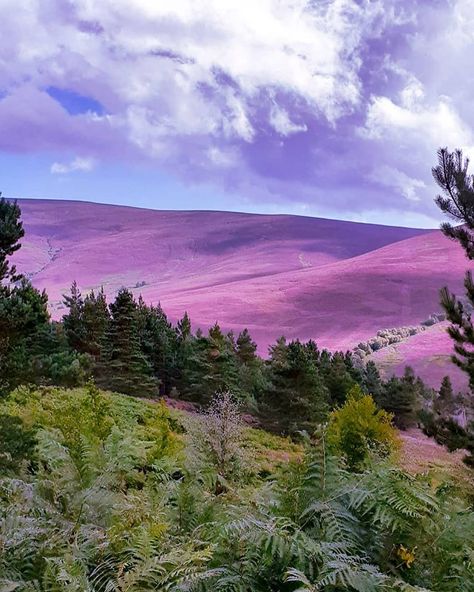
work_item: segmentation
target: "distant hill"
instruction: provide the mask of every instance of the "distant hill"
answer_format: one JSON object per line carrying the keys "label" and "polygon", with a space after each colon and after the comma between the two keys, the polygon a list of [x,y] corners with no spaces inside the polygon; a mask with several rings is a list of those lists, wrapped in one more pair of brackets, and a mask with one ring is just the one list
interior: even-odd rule
{"label": "distant hill", "polygon": [[[43,200],[20,200],[27,234],[16,260],[21,270],[27,271],[35,285],[48,290],[53,316],[60,317],[62,296],[75,278],[83,292],[102,285],[110,295],[123,285],[152,303],[160,301],[171,319],[178,319],[187,309],[195,326],[207,327],[217,321],[226,329],[248,327],[264,355],[268,345],[282,334],[303,339],[313,338],[322,346],[332,348],[350,348],[374,335],[378,329],[417,324],[439,309],[438,290],[444,284],[460,292],[465,269],[469,266],[460,247],[444,238],[440,232],[285,215],[267,215],[198,211],[158,211],[83,202]],[[440,339],[444,349],[450,343]]]}

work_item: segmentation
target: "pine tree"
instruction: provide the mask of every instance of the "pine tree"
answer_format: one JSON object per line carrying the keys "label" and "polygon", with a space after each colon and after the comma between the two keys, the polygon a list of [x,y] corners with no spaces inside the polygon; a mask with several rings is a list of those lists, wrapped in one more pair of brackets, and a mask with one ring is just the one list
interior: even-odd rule
{"label": "pine tree", "polygon": [[[453,294],[452,295],[446,287],[441,290],[441,303],[451,324],[448,328],[448,333],[454,342],[454,348],[455,354],[452,355],[452,361],[462,370],[468,375],[470,388],[474,391],[474,326],[472,322],[471,315],[466,308],[466,305]],[[464,282],[467,299],[471,306],[474,306],[474,284],[471,272],[470,271],[466,274]]]}
{"label": "pine tree", "polygon": [[336,352],[328,358],[322,357],[322,364],[321,368],[324,378],[324,382],[329,392],[330,404],[332,408],[343,405],[345,403],[347,396],[350,391],[356,384],[349,371],[347,366],[346,357],[342,352]]}
{"label": "pine tree", "polygon": [[[438,150],[438,165],[432,169],[433,175],[444,195],[438,195],[435,201],[442,212],[460,225],[454,226],[448,222],[442,224],[441,229],[447,237],[458,242],[470,260],[474,260],[474,177],[468,173],[469,160],[464,158],[461,149],[450,153],[446,147]],[[467,305],[460,300],[445,287],[441,291],[441,303],[451,324],[447,331],[454,342],[454,353],[451,360],[468,375],[470,388],[474,391],[474,326],[470,311],[474,306],[474,284],[472,273],[467,271],[464,282]],[[465,428],[458,427],[454,420],[447,420],[444,432],[445,441],[452,434],[451,447],[466,448],[471,454],[464,460],[474,466],[474,421]],[[460,432],[465,435],[460,438]]]}
{"label": "pine tree", "polygon": [[64,315],[62,320],[66,336],[70,347],[75,350],[81,352],[85,351],[86,331],[84,321],[84,300],[75,280],[73,281],[69,295],[63,295],[63,304],[68,308],[68,313]]}
{"label": "pine tree", "polygon": [[364,370],[361,384],[365,392],[373,397],[374,401],[378,404],[383,391],[383,387],[381,377],[378,368],[373,360],[369,360],[366,365]]}
{"label": "pine tree", "polygon": [[191,343],[191,350],[185,364],[183,380],[183,389],[185,396],[202,404],[208,404],[216,393],[231,391],[235,397],[240,398],[242,393],[238,381],[238,370],[237,359],[232,338],[222,332],[220,327],[217,323],[209,329],[207,338],[198,332],[195,339]]}
{"label": "pine tree", "polygon": [[190,318],[187,312],[185,312],[183,317],[177,324],[177,332],[179,340],[183,342],[190,338],[192,335],[192,327],[191,323]]}
{"label": "pine tree", "polygon": [[97,294],[93,291],[84,298],[83,309],[83,322],[85,333],[85,351],[91,355],[96,360],[99,358],[102,344],[107,330],[110,319],[110,315],[105,294],[103,288]]}
{"label": "pine tree", "polygon": [[257,344],[253,341],[247,328],[245,328],[239,335],[236,342],[236,350],[237,356],[242,364],[253,364],[258,356],[256,354],[257,350]]}
{"label": "pine tree", "polygon": [[17,204],[1,198],[0,203],[0,394],[6,394],[13,388],[22,382],[35,380],[35,373],[32,364],[32,352],[36,349],[44,328],[50,322],[47,307],[47,296],[45,292],[38,292],[23,275],[19,274],[9,258],[19,250],[24,232],[21,220],[21,210]]}
{"label": "pine tree", "polygon": [[138,331],[141,349],[147,358],[151,365],[155,376],[160,379],[160,391],[162,395],[169,394],[176,378],[178,373],[178,337],[177,333],[173,328],[161,306],[147,306],[140,295],[137,309]]}
{"label": "pine tree", "polygon": [[176,368],[176,374],[173,379],[173,386],[172,393],[176,396],[188,394],[189,384],[190,360],[194,350],[195,346],[194,342],[195,338],[192,333],[192,327],[190,317],[186,311],[183,318],[177,322],[175,330],[177,339],[176,344],[176,358],[175,362]]}
{"label": "pine tree", "polygon": [[279,431],[286,433],[293,433],[300,430],[312,431],[317,425],[327,417],[328,408],[327,403],[328,395],[327,390],[317,368],[314,349],[311,343],[303,344],[298,340],[286,344],[285,338],[280,338],[270,350],[270,359],[268,365],[268,378],[269,384],[264,396],[264,403],[262,411],[262,420],[265,425]]}
{"label": "pine tree", "polygon": [[435,198],[435,202],[444,214],[460,225],[454,227],[449,221],[442,224],[441,229],[447,237],[460,243],[469,259],[474,259],[474,178],[468,174],[469,159],[465,159],[461,150],[456,150],[450,154],[447,148],[438,149],[438,165],[432,169],[433,176],[445,196],[439,195]]}
{"label": "pine tree", "polygon": [[247,399],[247,404],[252,408],[256,407],[261,397],[266,385],[264,374],[264,363],[257,354],[257,345],[252,339],[248,330],[244,329],[239,335],[236,341],[236,353],[238,364],[238,379],[242,392]]}
{"label": "pine tree", "polygon": [[17,274],[15,266],[11,264],[9,258],[22,247],[19,241],[23,238],[25,233],[21,219],[21,212],[20,208],[16,202],[11,202],[2,197],[0,191],[0,283],[2,284],[7,280],[14,283],[23,277]]}
{"label": "pine tree", "polygon": [[447,418],[453,415],[456,409],[456,401],[454,395],[451,381],[449,376],[445,376],[442,380],[438,395],[433,404],[433,409],[437,415]]}
{"label": "pine tree", "polygon": [[344,354],[342,354],[344,357],[344,362],[346,366],[347,371],[356,384],[360,384],[362,383],[364,375],[363,369],[354,363],[354,358],[352,352],[348,351]]}
{"label": "pine tree", "polygon": [[412,426],[416,423],[417,413],[419,408],[420,384],[411,368],[407,366],[402,377],[398,378],[394,376],[384,385],[384,390],[379,402],[381,407],[394,415],[394,422],[399,428],[404,430]]}
{"label": "pine tree", "polygon": [[[438,166],[432,169],[434,178],[443,191],[444,196],[438,195],[435,200],[442,212],[455,221],[463,224],[455,226],[448,222],[442,224],[441,229],[446,236],[459,242],[470,260],[474,258],[474,181],[472,176],[468,174],[469,159],[464,159],[461,149],[450,153],[447,148],[438,150]],[[474,389],[474,327],[471,316],[464,303],[457,299],[446,287],[441,290],[441,303],[451,324],[447,331],[454,341],[455,354],[452,358],[454,363],[469,375],[471,389]],[[474,284],[471,272],[467,272],[464,283],[467,299],[471,306],[474,306]]]}
{"label": "pine tree", "polygon": [[90,354],[96,361],[100,354],[101,346],[110,317],[105,294],[102,287],[97,296],[93,290],[83,298],[75,280],[71,287],[69,295],[64,295],[63,300],[64,305],[68,308],[68,313],[64,315],[62,321],[66,337],[70,348],[80,353]]}
{"label": "pine tree", "polygon": [[110,306],[111,319],[104,337],[98,371],[98,383],[105,388],[127,394],[139,396],[152,396],[158,393],[158,384],[153,375],[151,366],[141,350],[138,330],[137,305],[130,290],[122,288],[118,293],[114,301]]}

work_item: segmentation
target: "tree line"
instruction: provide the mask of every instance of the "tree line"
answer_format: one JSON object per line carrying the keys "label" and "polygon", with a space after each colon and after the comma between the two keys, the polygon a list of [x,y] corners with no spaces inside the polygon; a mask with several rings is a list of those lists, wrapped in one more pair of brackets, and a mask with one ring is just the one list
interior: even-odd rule
{"label": "tree line", "polygon": [[11,263],[11,256],[18,251],[24,233],[19,205],[0,199],[0,392],[5,395],[18,385],[26,383],[72,387],[83,384],[92,376],[100,388],[140,397],[166,396],[188,400],[203,406],[208,405],[215,393],[231,391],[246,410],[257,416],[263,427],[277,432],[291,434],[304,430],[309,431],[326,421],[331,410],[343,405],[354,386],[373,397],[378,406],[393,414],[396,425],[404,430],[419,421],[419,411],[438,396],[407,368],[404,375],[383,381],[373,361],[364,365],[356,364],[350,352],[331,352],[319,348],[315,342],[287,341],[283,336],[271,346],[266,361],[257,354],[257,346],[246,328],[238,334],[223,331],[217,323],[205,333],[200,329],[194,330],[187,312],[176,324],[171,323],[161,305],[148,305],[141,296],[137,300],[130,290],[122,287],[109,304],[103,289],[82,295],[75,281],[64,298],[65,314],[60,322],[51,320],[47,308],[47,293],[38,291]]}

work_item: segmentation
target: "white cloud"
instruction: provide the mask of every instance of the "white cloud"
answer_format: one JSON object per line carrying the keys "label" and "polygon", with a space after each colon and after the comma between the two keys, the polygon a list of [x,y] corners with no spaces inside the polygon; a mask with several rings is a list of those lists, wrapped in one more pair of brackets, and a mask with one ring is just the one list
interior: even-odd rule
{"label": "white cloud", "polygon": [[465,147],[473,145],[473,131],[470,125],[463,121],[451,101],[446,97],[440,97],[433,101],[425,100],[425,96],[421,85],[410,82],[402,91],[399,104],[387,96],[374,96],[369,105],[365,125],[360,131],[363,136],[370,139],[384,140],[396,138],[401,139],[405,143],[412,142],[414,138],[418,144],[422,143],[432,150],[442,145]]}
{"label": "white cloud", "polygon": [[63,163],[55,162],[51,165],[50,172],[53,174],[67,174],[78,171],[83,172],[89,172],[93,170],[96,166],[96,162],[93,158],[89,158],[75,157],[71,162],[67,163]]}
{"label": "white cloud", "polygon": [[[145,0],[77,0],[68,3],[61,0],[1,0],[0,35],[9,41],[0,45],[0,76],[2,84],[0,103],[0,149],[15,152],[57,152],[67,148],[66,154],[86,154],[92,159],[156,165],[194,182],[211,182],[259,201],[302,199],[336,203],[342,211],[360,210],[370,199],[379,200],[381,183],[386,204],[421,211],[432,197],[430,169],[439,145],[474,147],[474,109],[471,78],[466,75],[466,56],[474,50],[473,0],[454,0],[448,3],[402,3],[392,0],[180,0],[173,2]],[[49,86],[65,88],[100,102],[105,109],[73,116],[45,91]],[[56,174],[90,169],[86,158],[54,163],[50,170]],[[366,181],[370,169],[384,171],[383,180],[378,176]],[[365,113],[365,122],[360,130],[357,125]]]}
{"label": "white cloud", "polygon": [[[29,0],[19,5],[13,0],[3,0],[0,34],[10,40],[0,48],[2,82],[12,88],[27,79],[39,88],[65,85],[85,95],[89,94],[107,106],[113,124],[121,129],[127,138],[145,150],[155,152],[160,139],[203,134],[252,142],[256,134],[253,123],[255,101],[262,90],[271,88],[300,98],[315,113],[332,122],[353,110],[360,102],[360,89],[358,52],[363,39],[381,13],[383,2],[360,3],[353,0],[310,3],[306,0],[260,0],[254,3],[235,0],[181,0],[177,2],[151,2],[147,0],[103,0],[99,3],[82,0],[66,4],[59,0]],[[267,116],[268,122],[284,134],[296,131],[290,117],[285,119],[284,105],[278,105]],[[142,125],[134,121],[139,113]],[[305,131],[303,122],[298,130]]]}
{"label": "white cloud", "polygon": [[383,186],[394,189],[409,201],[414,202],[418,202],[421,198],[417,191],[426,188],[426,183],[422,180],[411,177],[396,168],[384,165],[371,173],[368,177],[371,180]]}
{"label": "white cloud", "polygon": [[286,110],[275,105],[271,110],[270,117],[270,122],[272,126],[277,132],[283,136],[288,136],[295,133],[303,132],[307,131],[307,126],[304,124],[297,124],[292,121],[287,111]]}

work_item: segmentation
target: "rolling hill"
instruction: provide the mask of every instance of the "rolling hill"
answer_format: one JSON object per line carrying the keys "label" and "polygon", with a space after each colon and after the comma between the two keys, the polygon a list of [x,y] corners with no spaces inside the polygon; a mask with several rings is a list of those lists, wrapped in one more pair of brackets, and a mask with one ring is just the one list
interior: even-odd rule
{"label": "rolling hill", "polygon": [[[48,290],[53,316],[62,315],[62,296],[75,278],[83,292],[102,285],[109,295],[124,285],[154,304],[159,301],[172,319],[178,319],[187,309],[195,326],[207,327],[217,321],[226,329],[248,327],[264,355],[269,344],[283,333],[288,337],[313,338],[321,345],[333,349],[354,347],[358,342],[372,337],[378,329],[417,324],[439,309],[438,290],[444,284],[459,292],[468,263],[459,247],[442,236],[440,232],[285,215],[266,215],[196,211],[158,211],[81,202],[42,200],[20,200],[26,231],[23,247],[15,259],[19,268],[27,272],[36,286]],[[430,348],[442,348],[435,355],[447,355],[451,344],[438,333]],[[413,366],[423,366],[415,350],[411,355]],[[402,364],[399,353],[395,366]]]}

